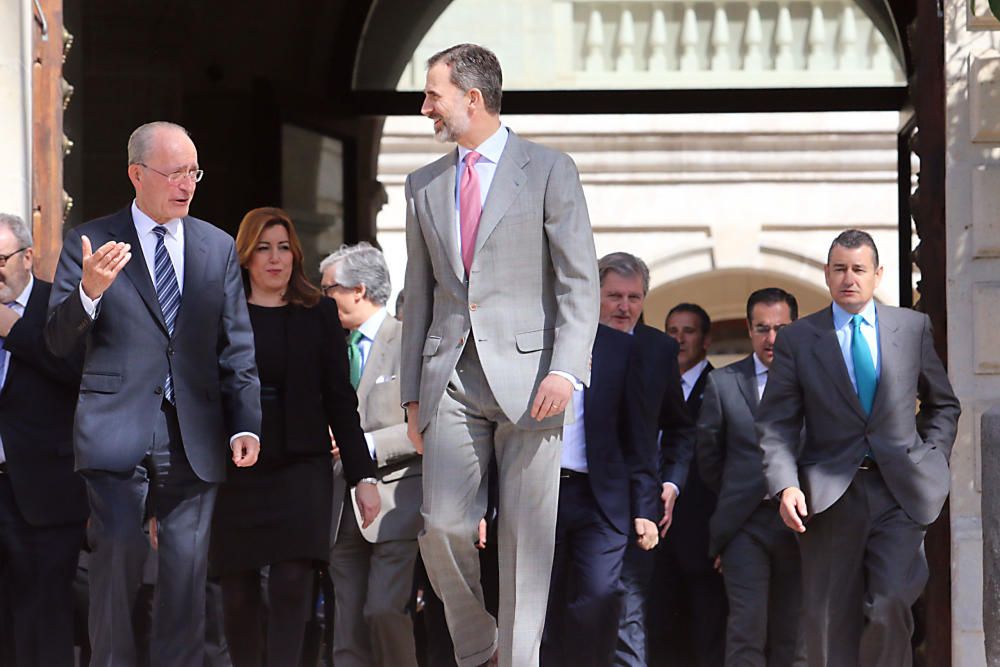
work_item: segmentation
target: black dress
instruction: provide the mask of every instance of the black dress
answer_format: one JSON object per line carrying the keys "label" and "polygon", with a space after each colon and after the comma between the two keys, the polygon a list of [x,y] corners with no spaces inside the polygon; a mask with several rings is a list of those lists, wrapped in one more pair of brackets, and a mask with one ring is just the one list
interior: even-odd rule
{"label": "black dress", "polygon": [[286,384],[295,380],[288,375],[289,319],[293,306],[265,307],[247,304],[255,339],[256,359],[261,385],[262,426],[260,455],[256,464],[248,468],[237,468],[230,460],[227,481],[219,489],[213,522],[210,555],[210,567],[214,575],[259,568],[270,563],[298,559],[328,561],[331,516],[332,478],[330,451],[296,452],[287,447],[285,402]]}

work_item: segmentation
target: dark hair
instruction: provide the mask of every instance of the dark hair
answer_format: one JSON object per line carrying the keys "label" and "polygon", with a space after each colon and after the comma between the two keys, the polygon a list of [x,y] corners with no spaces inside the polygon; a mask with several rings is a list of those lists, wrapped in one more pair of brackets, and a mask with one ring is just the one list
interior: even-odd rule
{"label": "dark hair", "polygon": [[436,53],[427,60],[428,69],[441,62],[450,67],[450,81],[464,93],[474,88],[481,90],[486,111],[495,115],[500,113],[502,94],[502,71],[499,61],[494,53],[487,48],[474,44],[465,43],[454,46]]}
{"label": "dark hair", "polygon": [[685,312],[695,314],[700,320],[702,334],[707,336],[711,328],[711,320],[707,312],[701,306],[691,303],[680,303],[670,309],[665,319],[665,324],[673,314],[680,312]]}
{"label": "dark hair", "polygon": [[239,262],[243,270],[244,286],[248,299],[250,295],[249,277],[246,268],[263,232],[272,226],[281,225],[288,231],[289,243],[293,256],[291,275],[284,296],[287,303],[308,307],[314,306],[320,301],[321,291],[309,281],[305,274],[303,266],[303,251],[290,216],[278,207],[261,207],[249,211],[240,223],[236,239],[236,250]]}
{"label": "dark hair", "polygon": [[828,252],[827,263],[829,264],[832,251],[835,246],[839,246],[850,249],[866,246],[872,250],[875,268],[879,268],[879,256],[877,247],[871,235],[864,231],[856,229],[850,229],[840,233],[833,241]]}
{"label": "dark hair", "polygon": [[614,252],[601,257],[598,262],[600,284],[602,285],[608,272],[613,272],[625,278],[639,277],[642,282],[643,295],[648,293],[650,280],[649,269],[643,260],[627,252]]}
{"label": "dark hair", "polygon": [[798,319],[798,306],[796,298],[790,293],[778,287],[770,287],[756,290],[749,296],[746,307],[747,322],[752,322],[752,312],[754,307],[759,304],[771,305],[781,303],[786,303],[789,308],[792,322]]}

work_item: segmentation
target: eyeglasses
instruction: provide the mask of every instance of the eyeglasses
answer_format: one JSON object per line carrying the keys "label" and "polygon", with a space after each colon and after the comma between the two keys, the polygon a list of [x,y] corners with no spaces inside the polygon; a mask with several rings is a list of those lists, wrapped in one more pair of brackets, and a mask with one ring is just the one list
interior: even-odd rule
{"label": "eyeglasses", "polygon": [[141,166],[165,177],[169,183],[174,184],[178,183],[183,180],[189,179],[196,183],[200,182],[204,175],[204,170],[198,169],[187,171],[183,170],[179,170],[168,174],[151,167],[144,163],[137,163]]}
{"label": "eyeglasses", "polygon": [[0,268],[4,267],[9,259],[22,252],[28,249],[28,247],[23,247],[9,254],[5,255],[0,255]]}
{"label": "eyeglasses", "polygon": [[776,334],[788,324],[781,324],[779,325],[770,326],[764,325],[755,325],[753,328],[753,332],[758,335],[764,336],[768,335],[772,331]]}
{"label": "eyeglasses", "polygon": [[332,284],[321,285],[321,290],[324,295],[328,297],[331,296],[330,292],[336,288],[342,287],[337,283],[330,283]]}

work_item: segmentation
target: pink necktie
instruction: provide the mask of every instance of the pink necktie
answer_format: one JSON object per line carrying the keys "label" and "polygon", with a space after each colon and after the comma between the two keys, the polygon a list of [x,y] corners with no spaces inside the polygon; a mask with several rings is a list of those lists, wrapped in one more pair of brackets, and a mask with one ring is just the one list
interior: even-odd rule
{"label": "pink necktie", "polygon": [[469,151],[464,160],[465,166],[460,181],[459,199],[460,207],[461,255],[466,274],[469,274],[474,252],[477,233],[482,210],[479,178],[474,166],[481,156],[474,151]]}

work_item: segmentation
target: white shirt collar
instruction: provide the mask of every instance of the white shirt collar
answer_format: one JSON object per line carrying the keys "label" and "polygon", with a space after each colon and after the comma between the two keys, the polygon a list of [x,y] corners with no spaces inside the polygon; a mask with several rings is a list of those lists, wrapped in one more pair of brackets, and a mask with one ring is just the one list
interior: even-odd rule
{"label": "white shirt collar", "polygon": [[[844,309],[835,302],[832,302],[832,309],[834,324],[834,328],[837,330],[849,325],[853,315]],[[877,314],[874,299],[871,299],[859,313],[862,317],[865,323],[875,327]]]}
{"label": "white shirt collar", "polygon": [[764,364],[760,359],[755,352],[752,355],[754,363],[755,371],[755,375],[759,377],[759,376],[763,374],[767,374],[769,369]]}
{"label": "white shirt collar", "polygon": [[362,324],[358,328],[362,335],[369,340],[374,341],[375,338],[388,313],[385,307],[381,307]]}
{"label": "white shirt collar", "polygon": [[708,363],[707,357],[696,364],[681,376],[683,382],[687,384],[687,386],[693,387]]}
{"label": "white shirt collar", "polygon": [[33,287],[34,280],[33,275],[29,273],[29,280],[26,286],[13,302],[20,306],[22,310],[27,308],[27,306]]}
{"label": "white shirt collar", "polygon": [[[134,200],[132,204],[131,210],[134,223],[137,233],[140,238],[145,234],[152,234],[154,227],[159,226],[156,222],[142,211]],[[162,224],[173,239],[178,237],[178,229],[181,224],[181,219],[175,218]]]}
{"label": "white shirt collar", "polygon": [[[508,137],[508,129],[502,125],[494,133],[480,144],[475,150],[481,156],[494,164],[498,163],[506,144]],[[466,148],[460,145],[458,148],[458,154],[459,162],[462,162],[466,156],[472,149]]]}

